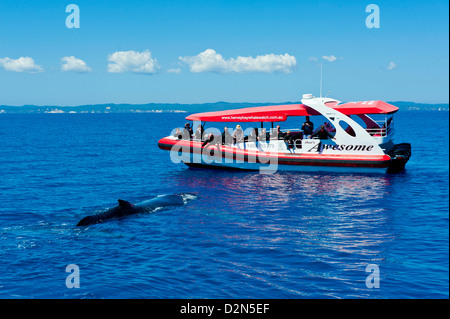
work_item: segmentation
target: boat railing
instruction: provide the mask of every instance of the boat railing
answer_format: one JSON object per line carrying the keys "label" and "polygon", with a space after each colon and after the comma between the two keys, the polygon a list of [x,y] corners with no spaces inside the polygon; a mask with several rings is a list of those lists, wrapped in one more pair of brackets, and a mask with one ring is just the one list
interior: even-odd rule
{"label": "boat railing", "polygon": [[394,132],[393,119],[392,117],[385,121],[386,120],[380,121],[372,121],[374,122],[379,126],[377,127],[366,128],[366,130],[371,136],[378,137],[385,137],[393,134]]}

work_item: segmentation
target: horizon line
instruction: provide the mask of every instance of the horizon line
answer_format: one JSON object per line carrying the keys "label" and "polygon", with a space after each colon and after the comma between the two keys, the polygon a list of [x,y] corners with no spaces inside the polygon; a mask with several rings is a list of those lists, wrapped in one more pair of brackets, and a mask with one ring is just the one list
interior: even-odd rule
{"label": "horizon line", "polygon": [[[275,105],[292,104],[300,104],[302,101],[295,101],[273,102],[235,102],[219,101],[214,102],[189,103],[169,102],[159,102],[137,103],[116,103],[112,102],[89,104],[67,105],[52,105],[46,104],[42,105],[32,104],[14,105],[0,104],[0,107],[63,107],[75,107],[90,106],[113,105],[125,105],[140,106],[153,104],[164,105],[192,105],[215,104],[221,103],[234,104],[271,104]],[[419,102],[400,100],[395,101],[386,101],[386,103],[407,103],[422,104],[431,105],[442,104],[449,105],[449,101],[445,102],[438,102],[434,103],[428,102]],[[342,101],[343,103],[347,103],[352,101]]]}

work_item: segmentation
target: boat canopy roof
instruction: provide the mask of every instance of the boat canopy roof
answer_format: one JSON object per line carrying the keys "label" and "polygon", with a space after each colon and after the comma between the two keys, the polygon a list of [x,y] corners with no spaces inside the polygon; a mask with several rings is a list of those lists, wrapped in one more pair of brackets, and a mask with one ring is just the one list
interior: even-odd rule
{"label": "boat canopy roof", "polygon": [[[255,107],[246,108],[212,112],[198,113],[187,116],[186,120],[213,122],[276,122],[285,121],[290,116],[312,116],[321,114],[305,104],[289,104],[287,105],[279,105]],[[351,102],[340,104],[336,101],[332,101],[324,104],[346,115],[379,114],[390,114],[398,111],[398,107],[382,101],[373,101]]]}

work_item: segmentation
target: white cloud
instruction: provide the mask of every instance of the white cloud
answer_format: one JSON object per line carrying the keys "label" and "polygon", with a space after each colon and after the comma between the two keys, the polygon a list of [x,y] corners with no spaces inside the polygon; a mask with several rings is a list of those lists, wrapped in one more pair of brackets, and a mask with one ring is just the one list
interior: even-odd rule
{"label": "white cloud", "polygon": [[170,68],[172,69],[168,69],[167,72],[168,73],[172,73],[177,74],[181,73],[181,69],[179,68]]}
{"label": "white cloud", "polygon": [[322,56],[323,59],[328,61],[329,62],[333,62],[337,60],[337,57],[333,55],[329,56]]}
{"label": "white cloud", "polygon": [[17,59],[12,59],[8,57],[4,57],[6,58],[0,58],[0,67],[2,67],[6,71],[18,72],[37,73],[45,71],[42,67],[36,64],[33,58],[29,57],[21,57]]}
{"label": "white cloud", "polygon": [[387,67],[387,70],[392,70],[398,67],[397,66],[394,62],[391,61]]}
{"label": "white cloud", "polygon": [[292,71],[296,65],[296,58],[288,54],[280,55],[270,54],[253,57],[244,57],[238,56],[237,58],[225,59],[213,49],[208,49],[192,57],[179,57],[179,59],[189,65],[191,72],[210,72],[227,73],[231,72],[242,73],[260,72],[271,73],[275,72],[288,73]]}
{"label": "white cloud", "polygon": [[143,52],[131,51],[118,51],[112,54],[108,55],[108,61],[110,62],[107,67],[107,71],[111,73],[119,73],[128,72],[146,74],[152,74],[156,73],[159,67],[156,59],[152,58],[150,51],[147,50]]}
{"label": "white cloud", "polygon": [[311,58],[310,56],[308,60],[310,61],[314,61],[314,62],[318,61],[318,58],[313,56],[311,56]]}
{"label": "white cloud", "polygon": [[75,58],[74,56],[69,56],[67,57],[63,57],[61,60],[62,64],[61,69],[63,71],[70,71],[82,73],[91,72],[92,70],[83,60]]}

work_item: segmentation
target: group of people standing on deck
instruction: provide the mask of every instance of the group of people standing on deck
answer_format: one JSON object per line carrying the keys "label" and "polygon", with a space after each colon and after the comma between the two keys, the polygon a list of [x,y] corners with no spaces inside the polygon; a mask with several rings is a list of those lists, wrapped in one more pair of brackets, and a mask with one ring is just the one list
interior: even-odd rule
{"label": "group of people standing on deck", "polygon": [[[288,147],[291,148],[294,146],[294,135],[289,131],[286,133],[282,132],[278,124],[272,135],[263,128],[259,131],[257,128],[253,128],[248,136],[245,136],[243,130],[239,124],[231,134],[226,126],[220,136],[215,136],[212,132],[204,136],[204,130],[202,125],[198,125],[195,133],[190,126],[190,123],[186,123],[184,128],[182,131],[177,127],[174,137],[188,140],[193,139],[203,141],[202,146],[206,146],[209,143],[225,145],[237,145],[238,147],[243,146],[245,142],[261,142],[273,139],[284,140]],[[314,123],[310,121],[309,115],[306,119],[301,128],[304,137],[324,139],[335,138],[328,132],[331,127],[327,122],[325,125],[321,125],[320,129],[314,132]]]}
{"label": "group of people standing on deck", "polygon": [[306,116],[306,120],[303,124],[301,129],[303,132],[304,136],[309,136],[309,138],[312,138],[317,137],[322,140],[323,139],[327,140],[329,136],[332,139],[334,139],[333,135],[329,133],[332,129],[331,125],[327,122],[320,126],[320,129],[315,132],[314,131],[314,125],[310,120],[309,116]]}

